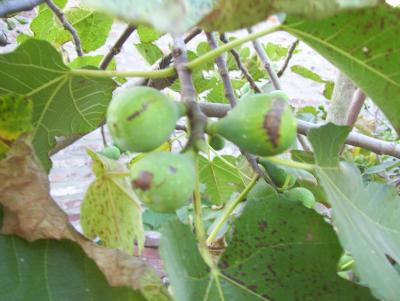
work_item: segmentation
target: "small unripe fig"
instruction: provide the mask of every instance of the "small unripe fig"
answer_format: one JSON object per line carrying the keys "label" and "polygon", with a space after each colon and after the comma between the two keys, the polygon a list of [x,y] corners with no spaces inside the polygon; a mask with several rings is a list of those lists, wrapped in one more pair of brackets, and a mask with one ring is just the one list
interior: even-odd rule
{"label": "small unripe fig", "polygon": [[115,144],[122,150],[128,150],[134,152],[145,152],[153,150],[168,140],[175,128],[176,123],[181,115],[181,108],[167,96],[155,89],[146,87],[133,87],[125,90],[113,98],[108,108],[107,115],[107,124],[111,135]]}
{"label": "small unripe fig", "polygon": [[178,154],[166,152],[156,152],[146,156],[135,164],[131,169],[130,177],[132,186],[134,190],[138,195],[144,204],[150,209],[156,212],[163,213],[173,212],[183,206],[191,197],[195,187],[195,170],[194,157],[192,153]]}
{"label": "small unripe fig", "polygon": [[279,167],[275,164],[273,163],[269,160],[264,158],[259,158],[259,162],[264,168],[270,177],[271,179],[278,188],[282,188],[285,186],[286,189],[290,188],[294,186],[297,180],[297,177],[291,174],[289,174],[283,169]]}
{"label": "small unripe fig", "polygon": [[243,150],[256,155],[265,156],[272,156],[286,151],[294,142],[296,135],[296,120],[287,100],[280,92],[274,92],[270,94],[256,94],[245,97],[226,116],[215,123],[209,125],[208,130],[210,134],[218,134],[229,140],[238,146]]}
{"label": "small unripe fig", "polygon": [[119,148],[113,145],[111,146],[105,147],[103,150],[99,151],[100,154],[110,159],[117,160],[118,160],[121,155],[121,152]]}
{"label": "small unripe fig", "polygon": [[225,146],[225,142],[223,138],[221,136],[217,135],[210,135],[209,138],[209,144],[213,149],[218,151],[223,149]]}
{"label": "small unripe fig", "polygon": [[305,188],[301,187],[297,187],[292,189],[285,192],[284,193],[284,194],[289,200],[302,202],[305,207],[310,208],[314,208],[316,201],[314,196],[312,192],[309,190]]}

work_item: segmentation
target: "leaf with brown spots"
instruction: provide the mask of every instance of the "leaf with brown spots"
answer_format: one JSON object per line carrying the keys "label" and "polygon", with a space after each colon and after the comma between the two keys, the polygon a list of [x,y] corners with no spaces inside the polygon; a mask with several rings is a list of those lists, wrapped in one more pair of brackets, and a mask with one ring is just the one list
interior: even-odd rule
{"label": "leaf with brown spots", "polygon": [[322,216],[298,203],[292,202],[277,194],[271,194],[270,188],[261,182],[255,187],[256,193],[250,194],[248,202],[242,214],[234,223],[227,250],[219,261],[219,270],[217,275],[213,274],[203,260],[197,248],[197,243],[189,227],[175,220],[164,225],[161,240],[161,254],[172,286],[173,294],[177,301],[195,301],[199,300],[212,301],[275,301],[315,300],[322,301],[342,300],[347,301],[369,301],[375,300],[367,289],[345,280],[337,275],[337,263],[343,251],[331,226],[325,222]]}
{"label": "leaf with brown spots", "polygon": [[[69,224],[67,216],[57,205],[49,194],[49,184],[47,176],[33,152],[32,146],[26,142],[30,138],[21,136],[12,146],[5,159],[0,162],[0,204],[3,208],[2,228],[0,238],[0,260],[8,263],[0,266],[0,295],[5,300],[48,300],[63,292],[77,293],[68,299],[75,300],[116,300],[129,301],[138,300],[165,301],[170,299],[163,285],[153,269],[139,259],[117,250],[109,249],[95,244],[81,235]],[[126,289],[115,290],[110,287],[126,287]],[[24,239],[35,243],[29,243],[17,237]],[[27,274],[30,278],[23,282]],[[63,241],[57,242],[57,240],[68,240],[71,242]],[[99,270],[105,275],[100,275]]]}

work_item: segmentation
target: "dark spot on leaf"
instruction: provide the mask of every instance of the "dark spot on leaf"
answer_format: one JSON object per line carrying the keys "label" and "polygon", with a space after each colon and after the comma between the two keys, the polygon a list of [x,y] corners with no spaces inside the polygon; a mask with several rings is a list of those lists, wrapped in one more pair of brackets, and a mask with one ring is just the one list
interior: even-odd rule
{"label": "dark spot on leaf", "polygon": [[177,172],[177,168],[176,168],[173,166],[169,166],[169,171],[172,173],[176,173]]}
{"label": "dark spot on leaf", "polygon": [[139,116],[147,109],[148,105],[147,103],[143,103],[141,108],[140,109],[140,110],[134,112],[130,115],[127,117],[127,121],[131,121]]}
{"label": "dark spot on leaf", "polygon": [[264,118],[264,122],[263,126],[267,133],[267,137],[274,147],[278,147],[280,135],[280,128],[282,116],[287,104],[285,100],[281,99],[274,99],[273,104],[272,102],[272,107],[267,113]]}
{"label": "dark spot on leaf", "polygon": [[263,220],[262,220],[258,222],[258,227],[260,231],[264,232],[268,225],[267,226],[267,221]]}
{"label": "dark spot on leaf", "polygon": [[132,187],[136,189],[139,189],[145,191],[150,189],[151,187],[152,182],[153,178],[153,174],[152,173],[147,171],[144,171],[140,173],[138,178],[132,181]]}
{"label": "dark spot on leaf", "polygon": [[312,233],[310,232],[308,232],[307,235],[307,239],[308,241],[312,241],[314,238]]}

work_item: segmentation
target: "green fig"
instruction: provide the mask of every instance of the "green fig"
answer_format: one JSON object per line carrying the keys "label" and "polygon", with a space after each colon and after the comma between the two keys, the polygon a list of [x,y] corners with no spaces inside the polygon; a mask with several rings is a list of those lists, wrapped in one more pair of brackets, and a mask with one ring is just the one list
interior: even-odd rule
{"label": "green fig", "polygon": [[167,152],[156,152],[148,155],[139,161],[131,168],[130,177],[132,186],[134,190],[138,195],[143,203],[150,209],[156,212],[163,213],[173,212],[183,206],[191,197],[195,187],[195,180],[196,176],[195,171],[194,155],[192,153],[178,154]]}
{"label": "green fig", "polygon": [[225,146],[225,142],[223,138],[221,136],[217,135],[210,135],[209,138],[209,144],[213,149],[218,151],[223,149]]}
{"label": "green fig", "polygon": [[290,190],[284,192],[284,194],[289,200],[302,202],[305,207],[310,208],[314,208],[314,207],[316,203],[315,197],[311,191],[305,188],[301,187],[297,187]]}
{"label": "green fig", "polygon": [[167,141],[174,130],[178,119],[182,114],[181,108],[167,96],[155,89],[146,87],[133,87],[125,90],[113,98],[107,110],[107,124],[111,135],[115,144],[123,151],[142,152],[147,152],[155,149]]}
{"label": "green fig", "polygon": [[283,169],[279,167],[275,164],[273,163],[269,160],[264,158],[259,158],[259,162],[264,168],[270,177],[271,179],[278,188],[283,188],[287,189],[293,187],[297,181],[297,177],[291,174],[289,174]]}
{"label": "green fig", "polygon": [[216,122],[209,125],[208,130],[209,134],[218,134],[237,145],[243,150],[256,155],[263,156],[272,156],[286,151],[294,142],[296,135],[296,120],[291,108],[286,98],[282,92],[274,92],[269,94],[256,94],[244,97],[225,117]]}
{"label": "green fig", "polygon": [[98,153],[108,158],[113,160],[117,160],[120,158],[121,154],[121,152],[119,148],[113,145],[111,146],[106,147]]}

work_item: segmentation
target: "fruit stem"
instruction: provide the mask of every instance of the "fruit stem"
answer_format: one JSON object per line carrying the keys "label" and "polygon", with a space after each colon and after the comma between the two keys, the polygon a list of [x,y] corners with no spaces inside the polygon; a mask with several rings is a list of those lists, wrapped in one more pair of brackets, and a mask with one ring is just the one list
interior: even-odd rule
{"label": "fruit stem", "polygon": [[194,208],[194,218],[195,232],[197,237],[199,248],[200,253],[204,261],[205,261],[212,271],[214,276],[218,274],[218,270],[216,266],[208,249],[206,241],[206,234],[203,223],[202,218],[202,209],[200,187],[200,177],[199,160],[199,156],[200,155],[196,154],[196,182],[194,194],[194,200],[193,204]]}
{"label": "fruit stem", "polygon": [[[154,79],[159,78],[166,78],[176,74],[175,68],[171,67],[159,70],[150,70],[114,71],[97,70],[79,69],[73,69],[69,71],[69,75],[82,76],[86,76],[98,78],[127,77],[134,77]],[[280,29],[280,26],[275,26],[258,31],[240,38],[234,40],[215,49],[210,51],[203,55],[193,60],[186,65],[188,69],[192,70],[199,67],[204,64],[214,60],[215,58],[228,51],[245,43],[276,31]]]}
{"label": "fruit stem", "polygon": [[250,182],[234,201],[231,204],[212,231],[206,241],[207,245],[210,245],[222,227],[228,219],[237,206],[242,202],[250,191],[254,186],[259,178],[259,175],[255,175]]}
{"label": "fruit stem", "polygon": [[307,171],[313,172],[315,170],[315,166],[311,164],[298,162],[296,161],[289,160],[278,157],[265,157],[269,160],[274,163],[285,166],[299,169],[303,169]]}

